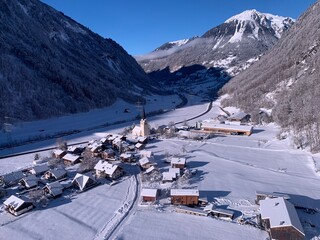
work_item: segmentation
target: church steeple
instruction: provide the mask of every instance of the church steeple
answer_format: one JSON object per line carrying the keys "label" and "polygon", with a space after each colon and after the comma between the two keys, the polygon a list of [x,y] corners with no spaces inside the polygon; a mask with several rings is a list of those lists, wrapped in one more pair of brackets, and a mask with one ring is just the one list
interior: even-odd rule
{"label": "church steeple", "polygon": [[142,107],[142,112],[141,119],[146,119],[146,117],[144,105]]}

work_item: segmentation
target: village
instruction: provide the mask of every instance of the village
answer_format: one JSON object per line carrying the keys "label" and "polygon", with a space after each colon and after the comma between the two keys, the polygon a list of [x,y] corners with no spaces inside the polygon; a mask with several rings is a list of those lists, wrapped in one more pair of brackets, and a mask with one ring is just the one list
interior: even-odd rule
{"label": "village", "polygon": [[272,238],[281,239],[304,239],[305,234],[297,213],[295,207],[312,212],[316,210],[300,204],[296,205],[290,201],[290,195],[277,192],[267,192],[256,190],[256,207],[259,211],[254,216],[247,218],[238,210],[208,200],[206,192],[188,184],[200,174],[197,168],[188,168],[188,152],[184,147],[179,154],[172,154],[168,152],[163,156],[158,156],[147,146],[154,141],[164,141],[169,138],[186,139],[194,141],[204,141],[217,135],[240,135],[243,139],[254,133],[250,120],[250,116],[241,112],[228,117],[224,117],[222,122],[219,115],[219,121],[213,119],[197,122],[195,127],[184,125],[175,128],[174,124],[168,126],[160,126],[157,130],[150,128],[143,109],[140,125],[127,129],[123,134],[108,133],[102,138],[89,141],[86,145],[74,145],[68,147],[66,142],[61,141],[48,159],[41,161],[35,154],[35,165],[31,168],[25,169],[0,176],[0,196],[3,201],[3,209],[15,216],[19,216],[28,212],[35,208],[46,210],[50,202],[67,195],[80,194],[105,183],[112,187],[131,175],[137,173],[139,192],[137,200],[138,206],[142,208],[151,206],[169,209],[174,212],[195,215],[201,217],[212,217],[235,224],[247,225],[267,231]]}

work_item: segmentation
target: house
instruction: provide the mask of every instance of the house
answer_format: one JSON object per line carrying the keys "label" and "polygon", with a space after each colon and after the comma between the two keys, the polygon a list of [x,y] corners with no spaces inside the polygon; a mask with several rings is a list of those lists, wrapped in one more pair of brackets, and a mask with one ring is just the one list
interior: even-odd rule
{"label": "house", "polygon": [[38,186],[39,180],[35,175],[30,175],[28,176],[23,178],[19,181],[19,185],[20,185],[25,188],[28,189],[33,188]]}
{"label": "house", "polygon": [[172,181],[176,180],[177,176],[176,173],[172,172],[163,172],[162,175],[162,181],[163,183],[170,182],[174,182]]}
{"label": "house", "polygon": [[0,198],[4,197],[6,194],[6,190],[4,188],[0,187]]}
{"label": "house", "polygon": [[287,200],[291,199],[289,198],[291,197],[286,194],[278,193],[268,192],[260,191],[256,191],[256,198],[255,203],[259,205],[260,200],[263,200],[267,198],[273,198],[282,197]]}
{"label": "house", "polygon": [[245,135],[249,136],[252,134],[253,128],[252,126],[237,125],[225,124],[218,124],[212,121],[208,120],[201,122],[201,129],[204,131],[208,132],[224,134],[235,135]]}
{"label": "house", "polygon": [[170,193],[171,197],[171,203],[175,205],[192,205],[190,206],[198,205],[199,194],[199,190],[195,189],[171,189]]}
{"label": "house", "polygon": [[153,155],[152,151],[144,150],[143,150],[139,152],[142,159],[142,157],[152,158],[153,156]]}
{"label": "house", "polygon": [[[149,127],[146,117],[145,119],[145,115],[143,112],[142,117],[141,121],[140,119],[140,124],[139,126],[135,126],[132,131],[132,135],[139,137],[141,136],[142,137],[147,137],[149,135],[150,129],[149,131]],[[144,113],[144,110],[143,111]]]}
{"label": "house", "polygon": [[151,173],[158,170],[153,166],[152,166],[150,167],[146,170],[147,175],[148,174],[152,174]]}
{"label": "house", "polygon": [[138,142],[138,143],[145,144],[147,144],[148,140],[148,137],[144,136],[140,136],[137,138]]}
{"label": "house", "polygon": [[147,169],[151,167],[152,165],[152,164],[148,158],[146,157],[144,157],[139,160],[139,164],[141,168],[146,170]]}
{"label": "house", "polygon": [[123,176],[124,172],[122,168],[120,166],[111,164],[102,160],[100,160],[96,165],[94,168],[96,171],[96,175],[101,178],[106,177],[112,179],[116,179],[122,176]]}
{"label": "house", "polygon": [[83,174],[77,173],[72,182],[72,183],[75,187],[79,188],[80,192],[86,191],[87,190],[97,185],[97,183],[93,176],[91,174],[87,173],[88,174]]}
{"label": "house", "polygon": [[124,153],[120,154],[120,160],[123,162],[133,162],[134,159],[133,154],[129,153]]}
{"label": "house", "polygon": [[17,184],[19,181],[20,180],[25,176],[22,171],[17,171],[10,173],[0,176],[0,186],[7,187]]}
{"label": "house", "polygon": [[112,149],[107,149],[103,151],[102,151],[100,155],[102,159],[111,160],[115,160],[115,155],[116,155],[114,150]]}
{"label": "house", "polygon": [[79,155],[85,150],[85,148],[81,146],[70,146],[69,148],[68,146],[67,152],[72,154]]}
{"label": "house", "polygon": [[173,168],[177,168],[181,169],[185,168],[186,164],[186,158],[177,158],[175,157],[171,159],[171,167]]}
{"label": "house", "polygon": [[207,214],[215,217],[224,219],[228,219],[232,220],[234,217],[234,211],[228,209],[218,208],[214,205],[210,204],[204,208],[204,212],[205,211],[209,213]]}
{"label": "house", "polygon": [[63,192],[64,187],[63,187],[59,181],[55,181],[57,182],[47,183],[43,188],[44,193],[49,196],[55,198],[61,196]]}
{"label": "house", "polygon": [[66,156],[67,152],[63,150],[59,149],[55,149],[52,154],[52,157],[59,159],[61,159],[65,154]]}
{"label": "house", "polygon": [[272,239],[284,240],[291,239],[300,240],[304,239],[305,235],[298,216],[294,206],[290,202],[286,200],[282,197],[276,198],[268,198],[260,201],[260,210],[261,214],[258,218],[261,225],[264,229],[268,231]]}
{"label": "house", "polygon": [[184,206],[180,206],[174,209],[175,212],[189,214],[199,216],[203,216],[207,217],[208,215],[208,213],[203,210],[199,208],[192,208]]}
{"label": "house", "polygon": [[139,150],[143,149],[145,145],[141,143],[140,144],[139,142],[135,144],[134,147]]}
{"label": "house", "polygon": [[79,163],[80,163],[80,156],[78,155],[76,155],[68,153],[69,154],[67,154],[62,158],[65,165],[73,165]]}
{"label": "house", "polygon": [[31,210],[34,206],[31,200],[24,197],[23,196],[19,197],[15,196],[16,195],[12,195],[3,203],[4,205],[5,210],[14,215],[14,216],[18,216],[26,212]]}
{"label": "house", "polygon": [[33,175],[38,175],[36,176],[44,174],[45,172],[49,170],[49,166],[46,164],[40,164],[42,165],[37,165],[29,169],[28,170],[29,173]]}
{"label": "house", "polygon": [[157,199],[158,194],[158,190],[156,189],[151,189],[143,188],[141,191],[141,195],[143,203],[144,202],[155,202]]}
{"label": "house", "polygon": [[237,125],[248,123],[250,120],[250,115],[244,112],[237,112],[239,113],[235,113],[228,117],[227,119],[229,122],[239,124]]}
{"label": "house", "polygon": [[65,178],[67,175],[67,171],[64,169],[59,169],[61,168],[57,169],[48,170],[42,177],[47,180],[59,180]]}

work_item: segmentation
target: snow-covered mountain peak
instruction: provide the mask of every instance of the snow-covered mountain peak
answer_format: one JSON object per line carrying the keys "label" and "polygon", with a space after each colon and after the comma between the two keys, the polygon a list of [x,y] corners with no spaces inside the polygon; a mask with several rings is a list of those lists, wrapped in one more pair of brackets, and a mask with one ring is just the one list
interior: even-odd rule
{"label": "snow-covered mountain peak", "polygon": [[254,9],[250,10],[247,10],[239,14],[233,16],[225,21],[225,23],[230,23],[230,22],[238,20],[239,21],[252,21],[257,19],[257,17],[261,18],[266,16],[262,13],[261,13]]}

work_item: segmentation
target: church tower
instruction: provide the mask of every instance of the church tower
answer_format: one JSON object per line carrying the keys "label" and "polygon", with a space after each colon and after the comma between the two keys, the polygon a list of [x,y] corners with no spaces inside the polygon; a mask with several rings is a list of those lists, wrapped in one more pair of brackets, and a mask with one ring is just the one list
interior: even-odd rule
{"label": "church tower", "polygon": [[143,137],[145,137],[149,135],[149,127],[145,114],[145,110],[143,105],[141,120],[140,123],[140,135]]}

